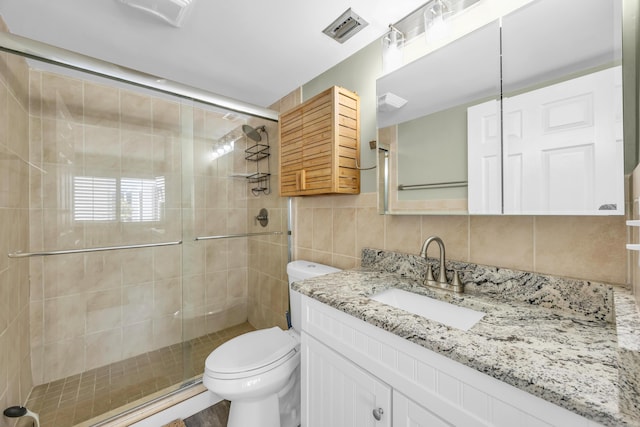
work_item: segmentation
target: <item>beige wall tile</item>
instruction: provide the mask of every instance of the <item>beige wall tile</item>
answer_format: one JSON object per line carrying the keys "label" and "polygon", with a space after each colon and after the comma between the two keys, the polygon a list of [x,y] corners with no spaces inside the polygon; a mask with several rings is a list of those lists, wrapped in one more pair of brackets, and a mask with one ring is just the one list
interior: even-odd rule
{"label": "beige wall tile", "polygon": [[227,270],[222,271],[207,273],[205,280],[205,300],[207,307],[207,311],[218,311],[226,306],[228,288],[227,283]]}
{"label": "beige wall tile", "polygon": [[333,219],[332,214],[333,212],[331,208],[314,208],[313,216],[312,249],[318,251],[331,252],[333,248],[332,237],[333,239]]}
{"label": "beige wall tile", "polygon": [[8,130],[9,126],[8,115],[9,115],[8,108],[9,108],[8,101],[9,94],[7,89],[4,84],[0,84],[0,106],[2,106],[2,110],[0,112],[0,145],[8,147]]}
{"label": "beige wall tile", "polygon": [[130,286],[125,286],[122,291],[122,301],[123,325],[126,327],[133,324],[150,321],[153,315],[154,305],[154,290],[153,283],[149,282]]}
{"label": "beige wall tile", "polygon": [[160,348],[181,342],[182,338],[182,323],[180,315],[168,315],[154,319],[153,336],[153,348]]}
{"label": "beige wall tile", "polygon": [[6,62],[5,75],[7,85],[10,90],[19,101],[22,109],[26,111],[29,104],[29,71],[26,59],[18,55],[8,54]]}
{"label": "beige wall tile", "polygon": [[154,267],[154,280],[173,278],[179,278],[182,272],[181,265],[182,258],[181,247],[177,246],[168,246],[166,247],[157,247],[153,249],[154,257],[153,265]]}
{"label": "beige wall tile", "polygon": [[247,272],[247,268],[239,268],[237,269],[230,269],[227,274],[227,291],[228,303],[234,305],[238,303],[238,300],[245,301],[248,293]]}
{"label": "beige wall tile", "polygon": [[116,176],[120,174],[122,163],[122,151],[119,129],[89,126],[85,126],[84,153],[84,165],[87,171],[91,171],[91,175],[100,174],[96,176],[113,176],[111,175],[106,175],[109,171]]}
{"label": "beige wall tile", "polygon": [[356,208],[333,208],[333,215],[332,240],[333,248],[332,252],[339,255],[354,257],[356,256]]}
{"label": "beige wall tile", "polygon": [[118,90],[107,86],[86,82],[84,84],[84,97],[83,101],[84,109],[84,117],[85,123],[89,125],[109,127],[119,127],[120,117],[120,95]]}
{"label": "beige wall tile", "polygon": [[[7,405],[24,404],[32,385],[30,336],[29,259],[16,260],[7,258],[6,253],[30,250],[29,221],[29,198],[30,189],[29,178],[31,171],[29,165],[30,141],[29,137],[30,125],[28,116],[29,73],[24,58],[4,53],[0,59],[0,159],[0,232],[0,250],[4,257],[0,264],[0,335],[0,399]],[[43,337],[42,330],[34,327],[34,338],[41,344]],[[37,84],[32,87],[36,94],[40,88]],[[41,151],[34,152],[41,156]],[[42,326],[41,322],[34,326]],[[38,277],[33,278],[37,283]]]}
{"label": "beige wall tile", "polygon": [[9,372],[8,367],[9,353],[15,350],[14,346],[10,344],[9,339],[9,334],[6,330],[6,325],[2,330],[3,333],[0,333],[0,365],[3,369],[0,369],[0,395],[4,392],[9,384]]}
{"label": "beige wall tile", "polygon": [[87,296],[86,309],[86,328],[85,333],[88,334],[109,329],[120,328],[122,325],[122,294],[121,289],[116,289],[92,293]]}
{"label": "beige wall tile", "polygon": [[533,218],[526,216],[471,216],[470,221],[470,261],[477,264],[492,265],[509,268],[533,271],[534,266],[533,259]]}
{"label": "beige wall tile", "polygon": [[[468,261],[469,257],[469,217],[465,215],[455,216],[438,216],[426,215],[422,217],[422,241],[426,240],[430,236],[437,236],[441,238],[445,244],[446,256],[448,260]],[[434,254],[430,248],[430,254]]]}
{"label": "beige wall tile", "polygon": [[83,84],[81,80],[46,72],[42,74],[42,112],[44,117],[53,118],[81,123],[83,120]]}
{"label": "beige wall tile", "polygon": [[364,207],[362,208],[357,208],[356,215],[356,256],[359,257],[363,248],[380,248],[384,246],[385,238],[385,216],[377,214],[377,209],[372,207]]}
{"label": "beige wall tile", "polygon": [[344,256],[336,254],[333,254],[331,265],[334,267],[341,269],[349,269],[356,268],[360,263],[360,258],[354,257]]}
{"label": "beige wall tile", "polygon": [[84,370],[85,364],[85,341],[83,337],[79,337],[60,341],[53,342],[44,346],[43,354],[45,355],[43,362],[43,382],[48,382],[75,374]]}
{"label": "beige wall tile", "polygon": [[406,253],[419,253],[421,245],[421,217],[412,215],[410,216],[385,216],[385,245],[384,249]]}
{"label": "beige wall tile", "polygon": [[313,247],[313,221],[314,209],[312,208],[302,207],[295,210],[295,240],[298,247],[310,249]]}
{"label": "beige wall tile", "polygon": [[182,312],[182,293],[181,278],[172,278],[174,279],[162,280],[158,280],[154,282],[154,299],[153,314],[155,318],[160,318]]}
{"label": "beige wall tile", "polygon": [[[185,319],[203,315],[205,310],[205,275],[194,275],[192,276],[184,276],[183,281],[183,286],[182,290],[183,296],[183,301],[182,305]],[[153,292],[153,287],[151,287],[151,291]]]}
{"label": "beige wall tile", "polygon": [[151,321],[147,320],[136,324],[128,325],[123,335],[122,346],[122,358],[128,358],[153,350],[153,330]]}
{"label": "beige wall tile", "polygon": [[130,91],[122,90],[120,94],[121,129],[148,133],[152,133],[152,124],[151,99],[147,96],[141,95]]}
{"label": "beige wall tile", "polygon": [[121,359],[122,355],[122,328],[116,328],[87,335],[86,340],[86,368],[87,370],[107,365]]}
{"label": "beige wall tile", "polygon": [[154,252],[152,248],[145,248],[128,251],[122,259],[122,272],[123,284],[128,285],[149,282],[153,281],[153,260]]}
{"label": "beige wall tile", "polygon": [[159,134],[164,135],[175,136],[179,135],[181,131],[180,110],[180,102],[172,101],[158,98],[152,98],[152,112],[153,130],[154,134]]}
{"label": "beige wall tile", "polygon": [[602,281],[621,284],[626,283],[626,271],[627,255],[625,247],[622,242],[626,241],[626,229],[624,217],[618,216],[590,217],[572,217],[550,216],[550,217],[535,217],[536,261],[536,271],[563,276],[585,278],[596,281]]}
{"label": "beige wall tile", "polygon": [[7,130],[7,136],[6,144],[8,148],[22,159],[27,160],[29,156],[29,146],[28,142],[29,134],[29,123],[25,108],[20,103],[20,101],[12,96],[8,96],[7,103],[8,123],[5,127]]}
{"label": "beige wall tile", "polygon": [[153,136],[151,135],[138,132],[122,131],[120,135],[121,139],[121,163],[122,173],[129,177],[153,178],[154,158],[152,154],[154,149]]}

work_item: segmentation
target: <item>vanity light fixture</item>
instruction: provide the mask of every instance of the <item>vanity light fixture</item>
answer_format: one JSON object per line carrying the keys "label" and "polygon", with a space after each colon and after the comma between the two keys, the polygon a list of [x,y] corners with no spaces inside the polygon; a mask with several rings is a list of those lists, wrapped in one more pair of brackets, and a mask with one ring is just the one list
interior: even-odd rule
{"label": "vanity light fixture", "polygon": [[426,6],[424,13],[425,34],[428,42],[438,41],[447,37],[449,30],[447,23],[445,23],[445,18],[446,18],[453,13],[451,6],[447,0],[433,0]]}
{"label": "vanity light fixture", "polygon": [[175,27],[180,27],[182,22],[193,4],[194,0],[118,0],[118,1],[134,8],[142,10],[163,20]]}
{"label": "vanity light fixture", "polygon": [[391,24],[389,26],[390,30],[382,39],[382,52],[383,74],[389,73],[400,67],[403,63],[402,48],[403,50],[405,39],[404,34]]}

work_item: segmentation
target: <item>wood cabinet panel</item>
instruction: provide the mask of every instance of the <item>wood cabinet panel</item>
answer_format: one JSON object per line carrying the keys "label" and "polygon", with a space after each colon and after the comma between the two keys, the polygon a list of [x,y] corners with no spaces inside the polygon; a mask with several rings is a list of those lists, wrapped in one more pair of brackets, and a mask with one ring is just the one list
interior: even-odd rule
{"label": "wood cabinet panel", "polygon": [[356,94],[340,87],[334,86],[321,93],[295,108],[282,114],[280,120],[280,139],[281,143],[280,158],[280,196],[292,196],[339,193],[352,194],[360,194],[360,172],[357,168],[357,161],[360,155],[359,98]]}

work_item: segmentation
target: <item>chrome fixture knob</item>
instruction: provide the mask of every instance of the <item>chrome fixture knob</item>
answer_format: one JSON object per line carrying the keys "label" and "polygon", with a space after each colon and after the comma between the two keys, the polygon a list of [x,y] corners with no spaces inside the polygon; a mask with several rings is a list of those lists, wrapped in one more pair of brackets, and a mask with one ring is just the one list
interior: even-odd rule
{"label": "chrome fixture knob", "polygon": [[267,209],[263,208],[259,211],[259,213],[255,218],[256,222],[259,222],[262,227],[266,227],[268,224],[268,213]]}
{"label": "chrome fixture knob", "polygon": [[380,421],[384,412],[382,408],[377,408],[373,410],[373,414],[374,418],[378,421]]}

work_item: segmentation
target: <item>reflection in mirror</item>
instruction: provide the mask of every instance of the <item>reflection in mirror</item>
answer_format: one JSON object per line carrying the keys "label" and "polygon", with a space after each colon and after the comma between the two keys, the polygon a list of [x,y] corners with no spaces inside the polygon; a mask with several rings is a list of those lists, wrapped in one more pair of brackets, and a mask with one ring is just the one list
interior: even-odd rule
{"label": "reflection in mirror", "polygon": [[488,99],[498,99],[500,92],[499,22],[494,21],[413,62],[377,80],[379,140],[390,144],[389,213],[467,213],[467,154],[466,110],[468,106]]}
{"label": "reflection in mirror", "polygon": [[[538,0],[504,17],[502,25],[502,77],[503,85],[502,108],[502,147],[492,143],[492,139],[482,132],[495,109],[494,104],[480,104],[469,109],[469,209],[471,213],[499,213],[500,192],[503,214],[545,214],[600,215],[624,214],[622,106],[621,37],[621,1],[583,0]],[[540,22],[544,22],[544,32],[540,28]],[[577,10],[581,19],[574,19]],[[502,155],[502,163],[496,161]]]}
{"label": "reflection in mirror", "polygon": [[[377,80],[379,141],[389,144],[389,200],[387,213],[422,213],[609,215],[624,213],[624,155],[622,122],[621,51],[621,0],[533,0],[524,2],[501,14],[502,29],[497,21],[461,37]],[[469,188],[456,187],[466,180]]]}

